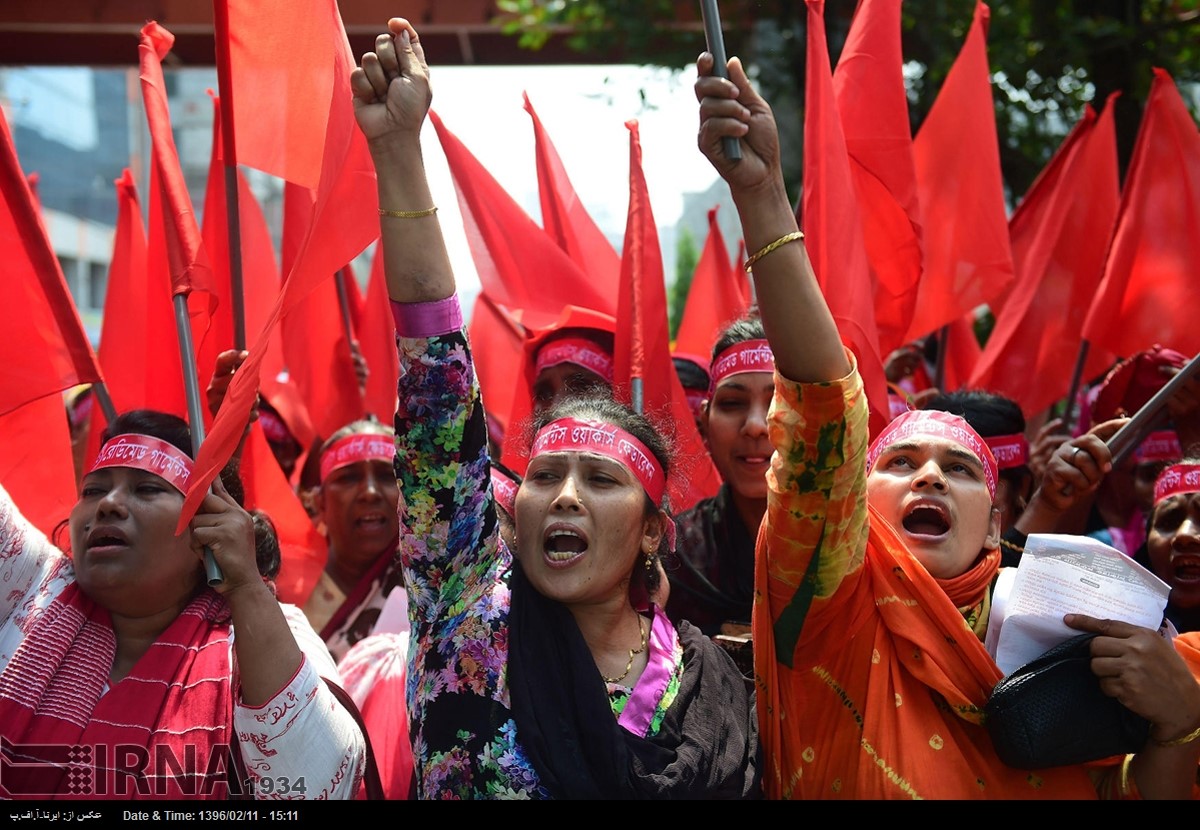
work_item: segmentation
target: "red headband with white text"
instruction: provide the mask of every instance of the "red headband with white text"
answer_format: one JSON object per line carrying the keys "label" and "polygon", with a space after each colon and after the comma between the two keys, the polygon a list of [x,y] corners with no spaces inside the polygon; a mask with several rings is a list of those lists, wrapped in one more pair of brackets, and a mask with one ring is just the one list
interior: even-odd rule
{"label": "red headband with white text", "polygon": [[1153,501],[1155,505],[1168,498],[1175,495],[1200,492],[1200,465],[1188,464],[1180,464],[1167,467],[1158,477],[1155,484]]}
{"label": "red headband with white text", "polygon": [[614,377],[614,359],[596,344],[585,338],[564,337],[553,341],[542,347],[536,355],[535,370],[538,374],[545,369],[565,363],[571,363],[592,372],[611,384]]}
{"label": "red headband with white text", "polygon": [[1134,459],[1137,464],[1179,460],[1183,454],[1177,433],[1173,430],[1159,430],[1149,434],[1134,451]]}
{"label": "red headband with white text", "polygon": [[562,418],[549,423],[538,432],[531,449],[530,458],[549,452],[587,452],[611,458],[626,467],[640,483],[655,506],[661,506],[666,484],[664,472],[654,455],[633,435],[610,423],[587,419]]}
{"label": "red headband with white text", "polygon": [[723,379],[732,375],[750,372],[764,372],[773,373],[775,368],[773,353],[768,341],[764,339],[752,339],[733,344],[724,350],[714,359],[711,368],[710,396]]}
{"label": "red headband with white text", "polygon": [[181,450],[168,442],[143,434],[122,434],[109,439],[102,447],[88,473],[110,467],[124,467],[140,469],[157,475],[182,493],[186,492],[188,482],[193,470],[193,461]]}
{"label": "red headband with white text", "polygon": [[1028,465],[1029,449],[1027,438],[1020,433],[1007,435],[990,436],[983,439],[991,451],[1000,470]]}
{"label": "red headband with white text", "polygon": [[332,445],[321,457],[320,472],[320,479],[323,483],[333,471],[360,461],[380,460],[392,464],[395,454],[395,446],[392,436],[381,434],[355,434],[344,437]]}
{"label": "red headband with white text", "polygon": [[896,417],[872,443],[867,453],[866,470],[869,475],[877,460],[885,449],[899,442],[919,436],[940,437],[955,442],[976,456],[982,463],[986,485],[991,497],[995,498],[997,484],[998,468],[996,460],[987,444],[964,418],[939,410],[913,410]]}

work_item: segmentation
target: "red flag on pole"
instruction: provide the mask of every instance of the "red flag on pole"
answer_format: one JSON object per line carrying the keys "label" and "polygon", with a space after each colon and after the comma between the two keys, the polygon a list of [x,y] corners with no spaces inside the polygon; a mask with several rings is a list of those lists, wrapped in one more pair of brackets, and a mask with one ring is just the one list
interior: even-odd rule
{"label": "red flag on pole", "polygon": [[[237,137],[239,162],[260,167],[271,166],[257,152],[266,152],[261,144],[273,141],[286,149],[286,163],[271,170],[302,185],[315,183],[312,216],[278,298],[246,360],[231,383],[225,401],[200,452],[179,525],[180,529],[191,519],[211,482],[236,448],[253,405],[271,333],[279,318],[371,244],[378,234],[378,205],[373,163],[353,114],[348,78],[356,65],[334,0],[307,0],[299,11],[295,0],[226,0],[231,31],[238,33],[229,45],[236,112],[247,105],[254,111],[244,119],[239,115]],[[254,90],[271,95],[270,106],[287,106],[280,120],[268,119],[254,105],[262,99]],[[315,166],[306,153],[319,150]],[[287,123],[287,136],[279,125]]]}
{"label": "red flag on pole", "polygon": [[[999,393],[1017,402],[1030,419],[1067,395],[1081,343],[1084,318],[1100,280],[1118,206],[1119,184],[1113,111],[1116,93],[1110,96],[1099,119],[1089,106],[1015,211],[1009,223],[1017,279],[1007,296],[994,304],[995,325],[969,383]],[[1094,377],[1112,364],[1117,357],[1095,343],[1089,350],[1082,377]]]}
{"label": "red flag on pole", "polygon": [[665,426],[676,442],[676,466],[668,485],[672,511],[679,512],[716,493],[721,479],[702,441],[670,356],[666,294],[658,235],[643,172],[639,128],[635,119],[625,122],[630,132],[630,198],[622,257],[621,278],[614,353],[614,387],[617,397]]}
{"label": "red flag on pole", "polygon": [[1129,355],[1158,343],[1188,355],[1200,353],[1200,327],[1196,324],[1194,308],[1200,247],[1200,132],[1169,73],[1157,67],[1126,178],[1119,214],[1098,292],[1086,319],[1082,336],[1121,355]]}
{"label": "red flag on pole", "polygon": [[900,3],[889,0],[862,0],[856,9],[846,41],[833,74],[833,90],[845,138],[847,153],[863,226],[863,235],[875,290],[875,313],[880,355],[887,355],[903,344],[913,313],[922,266],[920,215],[908,104],[902,71]]}
{"label": "red flag on pole", "polygon": [[76,385],[102,380],[98,365],[37,209],[37,205],[18,160],[8,125],[0,111],[0,248],[4,253],[4,279],[0,281],[0,315],[4,332],[0,361],[5,366],[0,383],[0,415],[26,403]]}
{"label": "red flag on pole", "polygon": [[924,268],[906,340],[917,339],[935,331],[1005,292],[1014,278],[986,46],[988,7],[979,1],[968,36],[913,144],[922,222]]}
{"label": "red flag on pole", "polygon": [[[317,435],[324,439],[343,426],[364,416],[365,408],[359,386],[339,298],[337,277],[322,281],[288,311],[280,323],[284,360],[288,368],[289,380],[296,388],[308,412]],[[297,247],[305,238],[311,216],[312,193],[297,185],[289,183],[285,186],[283,243],[285,268],[296,254]]]}
{"label": "red flag on pole", "polygon": [[381,422],[391,423],[396,410],[399,362],[395,344],[395,325],[391,316],[389,298],[384,270],[381,243],[376,243],[370,276],[357,338],[369,371],[365,399],[366,411],[375,414]]}
{"label": "red flag on pole", "polygon": [[822,0],[808,0],[808,35],[804,157],[804,182],[800,222],[807,235],[805,242],[812,265],[844,344],[854,352],[871,411],[871,434],[875,433],[890,421],[886,384],[878,342],[868,256],[864,242],[862,217],[853,183],[846,144],[836,107],[826,39]]}
{"label": "red flag on pole", "polygon": [[[99,360],[105,371],[106,387],[118,413],[139,408],[149,408],[187,418],[187,409],[170,281],[165,267],[150,267],[148,246],[135,184],[131,172],[126,168],[115,184],[118,214],[100,337]],[[105,426],[103,418],[92,417],[85,461],[90,461],[99,449],[99,437]],[[160,215],[151,214],[152,225],[157,217],[157,251],[161,254],[166,245]],[[158,175],[151,169],[152,181]]]}
{"label": "red flag on pole", "polygon": [[494,300],[518,315],[523,325],[535,328],[551,324],[567,304],[603,311],[606,304],[604,293],[545,231],[539,227],[449,129],[434,111],[430,111],[429,118],[439,137],[455,184],[467,237],[483,290]]}
{"label": "red flag on pole", "polygon": [[543,228],[586,274],[603,298],[605,304],[596,309],[615,316],[621,263],[617,252],[595,223],[574,190],[560,157],[526,93],[523,97],[525,109],[532,119],[535,138],[535,153]]}
{"label": "red flag on pole", "polygon": [[711,358],[711,350],[722,329],[746,311],[748,305],[739,283],[745,281],[743,269],[731,267],[729,256],[717,219],[717,207],[708,211],[709,232],[695,268],[679,328],[676,337],[674,351],[677,356],[689,356],[699,360],[699,365],[707,367]]}
{"label": "red flag on pole", "polygon": [[[152,146],[152,169],[157,176],[157,185],[151,190],[151,212],[161,217],[165,243],[166,263],[174,295],[189,295],[189,310],[193,318],[202,315],[211,317],[215,298],[210,296],[193,303],[190,296],[194,291],[212,292],[212,273],[180,164],[173,136],[165,83],[161,63],[173,44],[175,36],[152,20],[142,28],[139,46],[140,78]],[[152,269],[156,264],[152,255],[149,265]],[[207,321],[203,321],[200,329],[207,330]]]}

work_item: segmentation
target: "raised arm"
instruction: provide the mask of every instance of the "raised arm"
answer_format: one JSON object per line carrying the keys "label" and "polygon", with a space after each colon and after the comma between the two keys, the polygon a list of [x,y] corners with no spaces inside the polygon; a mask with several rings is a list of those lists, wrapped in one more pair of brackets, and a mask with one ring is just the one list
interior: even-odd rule
{"label": "raised arm", "polygon": [[[695,92],[700,104],[699,147],[728,184],[741,221],[747,251],[752,254],[798,230],[795,215],[787,196],[781,168],[777,126],[770,106],[752,87],[738,57],[728,60],[729,80],[713,76],[713,56],[706,51],[698,58]],[[808,383],[832,380],[848,375],[850,368],[833,319],[819,287],[802,241],[795,241],[781,245],[754,262],[752,270],[758,304],[779,373],[793,381]],[[723,154],[722,139],[726,135],[741,139],[742,159],[734,162]]]}
{"label": "raised arm", "polygon": [[455,294],[455,283],[447,252],[424,169],[420,137],[432,96],[428,68],[416,30],[405,18],[391,18],[388,23],[388,32],[377,37],[374,52],[367,52],[351,76],[355,113],[360,128],[367,139],[376,169],[380,210],[390,212],[381,215],[383,254],[390,298],[398,302],[411,303],[441,300]]}

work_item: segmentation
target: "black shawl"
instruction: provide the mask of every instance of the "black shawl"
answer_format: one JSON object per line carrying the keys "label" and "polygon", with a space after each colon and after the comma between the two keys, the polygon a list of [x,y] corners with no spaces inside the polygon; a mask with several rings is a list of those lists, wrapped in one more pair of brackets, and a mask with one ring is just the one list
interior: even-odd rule
{"label": "black shawl", "polygon": [[669,707],[659,733],[651,739],[638,737],[619,726],[611,708],[606,688],[585,641],[568,608],[539,594],[515,562],[512,582],[508,679],[517,736],[551,797],[563,799],[733,799],[761,797],[760,783],[761,761],[754,699],[729,655],[688,622],[676,626],[683,649],[684,670],[678,695]]}

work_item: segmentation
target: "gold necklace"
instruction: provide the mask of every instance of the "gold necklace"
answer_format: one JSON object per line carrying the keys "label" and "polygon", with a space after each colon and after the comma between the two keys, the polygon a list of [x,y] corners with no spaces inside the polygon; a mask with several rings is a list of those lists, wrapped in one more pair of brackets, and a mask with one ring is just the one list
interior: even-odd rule
{"label": "gold necklace", "polygon": [[639,613],[638,617],[639,633],[642,641],[636,650],[631,649],[629,652],[629,659],[625,670],[620,676],[613,678],[603,677],[604,681],[609,684],[616,684],[624,680],[631,672],[635,656],[643,652],[647,645],[647,641],[649,630],[648,626],[643,630],[641,615]]}

